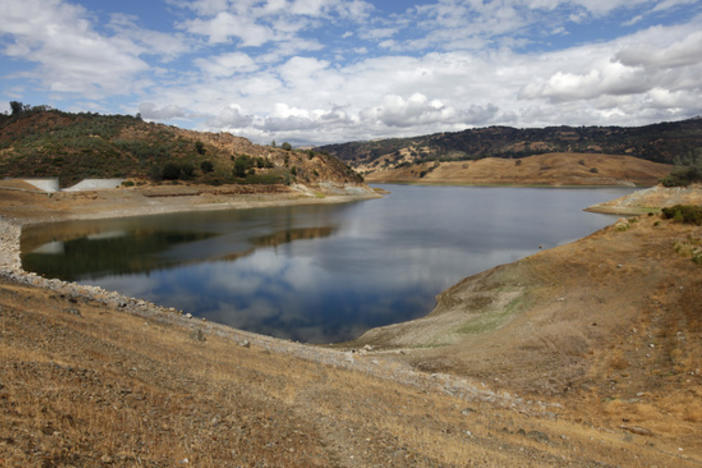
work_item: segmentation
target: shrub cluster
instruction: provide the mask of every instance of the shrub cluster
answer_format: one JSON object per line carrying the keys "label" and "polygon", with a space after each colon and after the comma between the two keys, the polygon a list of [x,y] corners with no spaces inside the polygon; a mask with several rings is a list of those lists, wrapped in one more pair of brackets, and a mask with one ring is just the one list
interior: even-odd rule
{"label": "shrub cluster", "polygon": [[181,164],[171,163],[167,163],[163,168],[160,175],[163,180],[175,180],[179,179],[188,180],[193,178],[194,174],[194,168],[192,164],[186,163]]}
{"label": "shrub cluster", "polygon": [[702,206],[694,205],[675,205],[675,206],[664,208],[662,210],[662,214],[665,219],[672,219],[675,221],[689,224],[702,225]]}
{"label": "shrub cluster", "polygon": [[694,182],[702,182],[702,169],[698,166],[686,166],[682,167],[679,167],[675,169],[668,175],[661,180],[662,185],[666,187],[687,186]]}

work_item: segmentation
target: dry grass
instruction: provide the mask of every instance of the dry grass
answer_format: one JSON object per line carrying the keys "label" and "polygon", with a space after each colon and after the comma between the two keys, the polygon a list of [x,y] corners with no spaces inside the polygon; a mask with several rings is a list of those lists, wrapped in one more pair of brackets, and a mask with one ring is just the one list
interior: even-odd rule
{"label": "dry grass", "polygon": [[629,183],[640,185],[653,185],[670,172],[672,166],[627,156],[599,154],[559,153],[548,153],[519,159],[520,164],[515,164],[514,160],[501,158],[486,158],[475,161],[442,162],[423,177],[419,176],[437,163],[430,162],[399,168],[378,169],[366,175],[365,180],[375,182],[409,182],[430,184],[435,183],[486,185],[503,184],[516,185],[618,185]]}
{"label": "dry grass", "polygon": [[[187,458],[194,466],[437,466],[502,466],[509,464],[528,466],[590,465],[593,461],[616,464],[634,464],[629,442],[572,421],[546,418],[477,401],[468,402],[424,387],[404,385],[356,371],[343,370],[253,345],[247,348],[212,334],[208,324],[196,322],[168,325],[81,300],[77,304],[50,292],[0,281],[0,432],[0,464],[7,466],[73,466],[120,465],[172,466]],[[636,446],[636,453],[666,464],[671,456]],[[202,328],[205,342],[193,338],[193,327]]]}

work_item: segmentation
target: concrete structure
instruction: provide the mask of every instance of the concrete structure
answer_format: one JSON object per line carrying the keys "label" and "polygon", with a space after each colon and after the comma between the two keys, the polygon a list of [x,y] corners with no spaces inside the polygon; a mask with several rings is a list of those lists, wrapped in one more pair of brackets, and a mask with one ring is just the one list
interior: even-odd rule
{"label": "concrete structure", "polygon": [[55,192],[59,191],[59,182],[58,178],[33,178],[29,179],[20,179],[23,181],[33,186],[42,191],[49,193]]}
{"label": "concrete structure", "polygon": [[67,192],[86,191],[113,189],[119,187],[125,179],[121,178],[111,178],[109,179],[85,179],[73,186],[61,190]]}

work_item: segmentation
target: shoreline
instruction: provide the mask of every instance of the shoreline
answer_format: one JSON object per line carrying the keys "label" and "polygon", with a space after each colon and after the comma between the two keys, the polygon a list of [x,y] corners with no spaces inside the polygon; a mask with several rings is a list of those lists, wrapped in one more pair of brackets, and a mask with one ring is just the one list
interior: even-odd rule
{"label": "shoreline", "polygon": [[[257,398],[263,391],[275,396],[275,402],[300,410],[309,424],[334,429],[348,416],[347,400],[368,411],[361,421],[393,415],[401,420],[396,431],[403,446],[406,442],[405,426],[426,428],[426,414],[445,422],[435,428],[445,439],[420,433],[418,440],[442,447],[459,436],[458,447],[487,455],[484,465],[507,452],[519,465],[531,460],[536,465],[603,461],[614,465],[637,466],[635,456],[689,467],[700,462],[699,424],[702,407],[696,397],[702,377],[691,360],[676,361],[679,372],[672,374],[665,353],[669,346],[688,346],[682,356],[700,356],[699,333],[684,328],[666,342],[643,311],[649,308],[685,311],[677,304],[698,304],[701,269],[678,254],[669,254],[665,265],[647,243],[672,251],[672,239],[702,235],[699,229],[666,222],[656,228],[653,218],[645,217],[622,226],[611,225],[581,239],[466,278],[440,294],[436,310],[421,319],[372,329],[368,334],[386,334],[378,343],[367,334],[353,342],[335,346],[305,344],[250,332],[198,318],[180,311],[97,287],[45,278],[21,269],[19,247],[22,226],[0,216],[0,286],[6,314],[0,334],[11,321],[7,351],[28,324],[58,323],[57,336],[70,346],[64,354],[53,347],[56,341],[37,340],[37,332],[27,334],[25,347],[38,356],[8,352],[8,359],[22,366],[47,361],[62,372],[90,370],[102,380],[114,377],[120,391],[114,411],[127,411],[142,401],[130,397],[161,376],[172,374],[173,362],[178,362],[178,391],[165,390],[153,398],[157,408],[165,400],[180,398],[181,386],[195,380],[208,388],[232,381],[241,395]],[[415,421],[404,398],[409,391],[431,400]],[[76,353],[73,346],[88,335],[107,344],[102,352]],[[191,374],[202,359],[232,358],[232,368],[213,366],[211,373]],[[290,198],[288,204],[331,203],[358,197]],[[163,433],[163,425],[173,423],[158,413],[143,434]],[[365,447],[380,447],[385,428],[361,438]],[[114,351],[138,353],[138,364],[115,363]],[[250,423],[261,411],[246,407],[234,429]],[[647,291],[672,281],[677,287],[649,298]],[[80,411],[105,411],[91,400],[80,400]],[[309,381],[298,383],[294,380],[302,367],[311,366]],[[184,392],[183,413],[195,405],[187,394],[203,392],[195,389]],[[272,199],[243,204],[240,209],[272,206]],[[219,408],[227,391],[207,397]],[[80,333],[65,335],[64,323],[72,323]],[[212,414],[195,428],[208,430]],[[38,381],[35,388],[53,388],[51,382]],[[347,389],[352,381],[351,400],[337,388]],[[626,383],[622,389],[613,389],[612,380]],[[193,429],[179,429],[175,435],[192,434]],[[65,424],[55,426],[62,434],[70,431]],[[37,437],[60,437],[40,430]],[[356,431],[367,423],[357,422],[349,425]],[[397,404],[378,405],[379,397]],[[217,432],[224,441],[232,430]],[[447,401],[440,411],[432,404]],[[245,366],[249,374],[233,374]],[[648,335],[635,333],[637,328],[650,331]],[[338,436],[346,442],[352,431]],[[648,284],[639,286],[643,274]]]}
{"label": "shoreline", "polygon": [[[390,356],[373,353],[367,347],[362,349],[347,346],[341,349],[335,346],[304,343],[248,331],[193,316],[185,311],[129,296],[97,286],[85,285],[63,280],[46,278],[22,268],[20,254],[21,228],[30,224],[18,224],[0,216],[0,281],[9,281],[16,284],[58,294],[72,302],[88,301],[110,310],[115,310],[168,326],[182,327],[202,336],[214,336],[230,341],[243,348],[256,347],[271,352],[341,369],[355,371],[378,378],[428,391],[444,393],[446,388],[451,388],[451,394],[469,402],[486,402],[504,409],[519,409],[520,413],[542,416],[563,407],[558,403],[550,403],[546,401],[529,401],[506,392],[492,389],[485,382],[444,373],[426,374],[394,359]],[[304,204],[343,203],[367,199],[350,196],[336,196],[329,200],[295,199],[283,206],[300,205]],[[272,201],[261,205],[254,204],[236,208],[244,209],[275,206]],[[62,219],[54,222],[76,219],[107,219],[108,212],[99,217]],[[233,208],[229,205],[222,209]]]}
{"label": "shoreline", "polygon": [[475,187],[482,188],[533,188],[556,189],[608,189],[627,188],[641,190],[652,186],[649,185],[611,184],[523,184],[501,183],[472,183],[450,182],[429,182],[407,181],[385,181],[367,180],[367,184],[398,185],[429,186]]}

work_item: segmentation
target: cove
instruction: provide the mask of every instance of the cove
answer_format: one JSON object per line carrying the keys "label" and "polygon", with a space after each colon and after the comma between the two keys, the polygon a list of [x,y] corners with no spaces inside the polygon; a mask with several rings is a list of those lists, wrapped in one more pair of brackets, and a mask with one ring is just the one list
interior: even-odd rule
{"label": "cove", "polygon": [[434,187],[380,185],[391,193],[384,198],[339,205],[314,205],[227,211],[199,212],[93,221],[79,221],[29,226],[23,230],[21,243],[23,267],[44,276],[100,286],[245,330],[312,343],[339,342],[355,338],[369,328],[417,318],[431,311],[435,295],[467,276],[504,263],[515,261],[543,249],[575,240],[615,221],[612,216],[583,212],[582,208],[630,193],[632,188],[582,189],[478,187]]}

